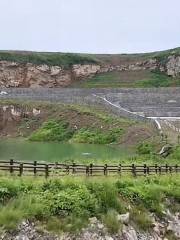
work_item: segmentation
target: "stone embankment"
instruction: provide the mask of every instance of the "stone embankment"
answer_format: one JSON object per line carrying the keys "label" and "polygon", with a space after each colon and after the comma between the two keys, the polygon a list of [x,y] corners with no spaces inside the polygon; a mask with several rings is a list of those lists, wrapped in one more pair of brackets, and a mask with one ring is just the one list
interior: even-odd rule
{"label": "stone embankment", "polygon": [[173,55],[168,57],[164,61],[160,61],[155,58],[137,62],[135,63],[128,63],[119,65],[103,64],[79,64],[73,65],[67,69],[60,66],[36,65],[29,63],[23,63],[4,61],[0,61],[0,87],[25,87],[29,88],[44,87],[50,88],[61,87],[66,87],[79,80],[86,79],[91,77],[97,74],[115,71],[127,71],[150,70],[158,70],[165,73],[170,76],[175,77],[179,76],[180,72],[180,56]]}

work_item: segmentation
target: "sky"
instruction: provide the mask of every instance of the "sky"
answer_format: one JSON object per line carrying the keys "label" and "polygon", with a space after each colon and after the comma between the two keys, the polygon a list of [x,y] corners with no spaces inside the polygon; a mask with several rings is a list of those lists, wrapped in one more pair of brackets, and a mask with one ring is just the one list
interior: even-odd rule
{"label": "sky", "polygon": [[62,52],[93,53],[127,53],[148,52],[173,48],[180,47],[180,0],[0,0],[0,50],[21,50]]}

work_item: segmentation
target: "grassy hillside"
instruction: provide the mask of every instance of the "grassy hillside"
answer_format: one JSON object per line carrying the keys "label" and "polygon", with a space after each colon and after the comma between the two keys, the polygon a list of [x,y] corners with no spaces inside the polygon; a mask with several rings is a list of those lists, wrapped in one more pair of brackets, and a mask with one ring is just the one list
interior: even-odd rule
{"label": "grassy hillside", "polygon": [[50,53],[30,52],[14,52],[4,51],[0,51],[0,60],[13,61],[13,62],[26,63],[32,63],[38,65],[43,64],[52,65],[56,65],[60,66],[67,67],[67,68],[74,64],[75,64],[96,63],[97,61],[92,57],[84,55],[67,53]]}
{"label": "grassy hillside", "polygon": [[3,106],[4,104],[12,105],[23,111],[30,111],[34,108],[40,109],[41,113],[38,117],[26,116],[21,117],[19,121],[10,121],[6,120],[4,125],[1,125],[0,134],[9,135],[7,136],[16,137],[21,136],[30,138],[33,141],[70,141],[81,143],[108,144],[113,143],[118,144],[125,143],[129,144],[128,137],[132,131],[132,139],[135,138],[131,145],[135,145],[144,140],[150,138],[154,135],[156,135],[156,129],[149,123],[145,124],[141,122],[136,122],[132,120],[124,118],[119,118],[114,116],[107,111],[99,107],[89,107],[73,105],[67,105],[36,102],[27,102],[27,103],[7,101],[1,101],[0,105]]}
{"label": "grassy hillside", "polygon": [[124,88],[122,87],[131,88],[136,88],[157,87],[175,87],[180,86],[180,78],[174,78],[170,77],[163,73],[156,71],[152,72],[148,70],[140,70],[136,71],[129,71],[115,72],[117,71],[112,72],[99,74],[89,79],[83,80],[79,82],[74,83],[71,87],[94,88],[119,88],[117,87]]}
{"label": "grassy hillside", "polygon": [[17,51],[0,51],[0,60],[15,61],[15,62],[26,63],[28,62],[36,64],[58,65],[63,66],[69,66],[73,64],[95,63],[98,62],[102,64],[107,63],[114,65],[116,65],[136,62],[141,60],[145,60],[149,58],[161,58],[166,57],[171,54],[179,55],[180,53],[180,48],[174,48],[176,49],[171,49],[169,50],[149,53],[127,54],[81,54],[69,53],[47,52],[39,52]]}
{"label": "grassy hillside", "polygon": [[106,54],[88,55],[94,57],[100,61],[106,63],[110,63],[114,65],[118,65],[122,64],[131,63],[143,60],[146,60],[150,58],[164,58],[172,54],[175,55],[180,55],[180,48],[173,48],[175,49],[164,50],[166,51],[161,51],[146,53],[128,54]]}

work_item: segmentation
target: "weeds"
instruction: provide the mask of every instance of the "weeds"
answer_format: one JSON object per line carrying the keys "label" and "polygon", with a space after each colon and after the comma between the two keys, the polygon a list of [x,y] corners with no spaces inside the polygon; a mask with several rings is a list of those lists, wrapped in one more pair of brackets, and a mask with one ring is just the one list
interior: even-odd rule
{"label": "weeds", "polygon": [[[89,217],[96,217],[103,220],[104,223],[108,228],[110,232],[117,232],[121,226],[117,221],[117,215],[125,212],[130,211],[130,221],[136,225],[141,229],[148,230],[152,224],[149,215],[152,212],[161,217],[168,198],[179,209],[180,197],[179,193],[173,190],[179,189],[180,185],[179,176],[172,177],[164,176],[144,178],[143,177],[135,179],[127,176],[123,177],[119,181],[115,178],[98,178],[86,180],[82,178],[75,179],[70,177],[64,178],[63,180],[53,179],[44,181],[38,178],[35,179],[25,178],[20,181],[18,178],[10,179],[6,178],[2,178],[0,182],[0,188],[7,189],[1,193],[3,199],[7,199],[2,201],[0,208],[0,228],[7,229],[14,229],[24,219],[44,221],[46,226],[49,230],[56,232],[60,231],[77,231],[87,225]],[[131,210],[127,208],[130,203]],[[8,185],[12,185],[11,189]]]}

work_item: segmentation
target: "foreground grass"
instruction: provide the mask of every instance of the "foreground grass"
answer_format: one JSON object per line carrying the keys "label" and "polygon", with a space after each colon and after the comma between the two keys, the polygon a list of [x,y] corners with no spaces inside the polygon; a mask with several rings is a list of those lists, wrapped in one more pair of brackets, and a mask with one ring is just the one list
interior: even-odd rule
{"label": "foreground grass", "polygon": [[108,228],[110,232],[114,232],[118,231],[121,225],[117,223],[117,214],[125,213],[130,211],[130,221],[140,229],[147,230],[151,227],[151,221],[148,212],[153,212],[159,216],[163,216],[163,210],[170,208],[172,212],[177,210],[180,206],[180,194],[179,190],[180,184],[180,175],[166,176],[161,176],[132,178],[128,176],[117,178],[107,177],[109,178],[83,178],[65,177],[62,179],[53,179],[46,180],[42,178],[34,178],[26,177],[20,178],[14,177],[10,178],[4,177],[0,177],[0,227],[3,229],[15,229],[18,224],[24,219],[28,219],[34,221],[39,221],[50,231],[60,232],[67,231],[77,231],[88,224],[88,218],[94,216],[103,221]]}

